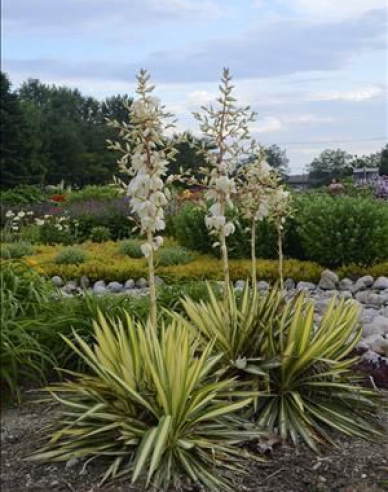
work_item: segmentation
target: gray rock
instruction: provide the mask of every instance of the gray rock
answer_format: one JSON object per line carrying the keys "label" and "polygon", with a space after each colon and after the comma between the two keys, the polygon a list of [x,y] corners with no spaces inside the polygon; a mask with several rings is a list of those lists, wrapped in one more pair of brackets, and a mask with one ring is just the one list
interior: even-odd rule
{"label": "gray rock", "polygon": [[373,285],[373,289],[378,290],[384,290],[388,289],[388,278],[386,277],[381,276],[375,281]]}
{"label": "gray rock", "polygon": [[343,278],[345,279],[341,279],[339,283],[339,290],[344,291],[350,291],[353,285],[353,281],[352,280],[348,278]]}
{"label": "gray rock", "polygon": [[78,464],[80,460],[78,459],[80,458],[71,458],[71,459],[67,461],[65,466],[67,467],[65,468],[70,468]]}
{"label": "gray rock", "polygon": [[372,286],[374,282],[374,278],[371,276],[369,274],[358,279],[357,282],[360,282],[364,283],[366,287],[372,287]]}
{"label": "gray rock", "polygon": [[305,282],[301,281],[297,283],[296,289],[299,291],[303,290],[306,291],[311,291],[309,292],[316,290],[316,286],[315,284],[310,282]]}
{"label": "gray rock", "polygon": [[387,295],[381,294],[383,295],[372,292],[369,297],[369,303],[372,304],[379,306],[386,305],[384,304],[388,303],[388,293]]}
{"label": "gray rock", "polygon": [[107,288],[107,290],[113,293],[118,293],[122,292],[123,288],[124,288],[122,284],[120,282],[114,281],[108,284],[106,288]]}
{"label": "gray rock", "polygon": [[330,299],[319,299],[315,304],[315,309],[318,314],[323,314],[326,310],[331,301]]}
{"label": "gray rock", "polygon": [[296,285],[295,281],[291,278],[287,278],[284,282],[284,288],[287,290],[291,290],[295,289]]}
{"label": "gray rock", "polygon": [[372,335],[364,340],[365,343],[369,346],[370,350],[380,355],[387,357],[388,355],[388,339],[381,335]]}
{"label": "gray rock", "polygon": [[129,279],[125,282],[124,287],[126,290],[130,290],[134,288],[135,286],[135,281],[133,279]]}
{"label": "gray rock", "polygon": [[58,288],[63,286],[63,279],[59,276],[53,276],[51,279],[51,281],[55,287],[59,287]]}
{"label": "gray rock", "polygon": [[356,297],[357,301],[363,304],[369,304],[370,302],[370,298],[371,292],[369,291],[363,290],[365,291],[360,291],[355,294],[355,299]]}
{"label": "gray rock", "polygon": [[380,359],[379,355],[371,350],[367,350],[362,356],[362,359],[368,362],[375,364],[379,364],[380,360]]}
{"label": "gray rock", "polygon": [[339,298],[346,299],[346,300],[353,299],[353,295],[352,295],[351,291],[346,290],[339,292]]}
{"label": "gray rock", "polygon": [[379,335],[384,334],[382,333],[381,333],[378,327],[376,327],[372,324],[364,324],[362,330],[362,337],[365,338],[369,338],[370,336],[378,334]]}
{"label": "gray rock", "polygon": [[379,312],[377,309],[371,308],[365,308],[362,313],[360,318],[360,322],[363,324],[367,324],[372,323],[373,320],[378,316],[379,316]]}
{"label": "gray rock", "polygon": [[373,320],[372,325],[372,326],[376,327],[381,332],[379,333],[384,334],[388,335],[388,318],[384,316],[378,316]]}
{"label": "gray rock", "polygon": [[388,318],[386,318],[382,316],[377,316],[373,321],[372,323],[366,324],[363,327],[363,338],[367,338],[373,335],[388,335]]}
{"label": "gray rock", "polygon": [[267,291],[269,289],[269,285],[268,282],[264,281],[258,281],[257,284],[257,290],[260,291]]}
{"label": "gray rock", "polygon": [[318,287],[322,289],[323,290],[331,290],[329,291],[335,290],[336,286],[336,285],[333,281],[326,277],[322,277],[318,285]]}
{"label": "gray rock", "polygon": [[84,289],[88,289],[90,285],[90,281],[88,277],[86,276],[82,276],[80,280],[80,286]]}
{"label": "gray rock", "polygon": [[78,289],[75,281],[70,281],[68,282],[67,282],[63,289],[64,292],[68,294],[72,294],[76,292]]}
{"label": "gray rock", "polygon": [[141,277],[143,278],[139,278],[136,282],[136,287],[142,289],[148,287],[148,282],[145,278]]}
{"label": "gray rock", "polygon": [[235,289],[240,291],[244,289],[245,287],[246,282],[243,280],[237,280],[235,283]]}
{"label": "gray rock", "polygon": [[95,282],[93,287],[106,287],[106,284],[104,280],[100,280]]}
{"label": "gray rock", "polygon": [[366,284],[360,279],[359,279],[353,286],[351,289],[352,293],[355,294],[356,294],[361,291],[365,291],[367,288]]}
{"label": "gray rock", "polygon": [[155,283],[156,285],[160,285],[164,284],[164,280],[160,277],[159,276],[155,276]]}
{"label": "gray rock", "polygon": [[328,269],[327,269],[323,271],[321,275],[321,280],[326,279],[330,281],[334,284],[338,284],[339,280],[339,279],[338,275],[334,272]]}
{"label": "gray rock", "polygon": [[105,294],[108,292],[106,288],[106,283],[102,280],[99,281],[95,282],[93,286],[93,293],[100,295]]}

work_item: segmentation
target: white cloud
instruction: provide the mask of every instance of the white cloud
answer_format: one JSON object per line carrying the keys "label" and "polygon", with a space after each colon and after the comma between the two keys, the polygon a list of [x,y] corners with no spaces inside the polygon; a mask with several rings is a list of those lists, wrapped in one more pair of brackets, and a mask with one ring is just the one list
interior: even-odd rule
{"label": "white cloud", "polygon": [[328,92],[312,93],[306,96],[307,100],[314,101],[340,101],[361,102],[379,98],[383,96],[387,92],[382,87],[376,86],[361,88],[357,90],[329,91]]}
{"label": "white cloud", "polygon": [[187,99],[187,103],[189,107],[193,107],[197,108],[203,105],[207,105],[212,102],[214,102],[216,98],[215,94],[212,93],[208,91],[202,90],[196,90],[189,93]]}
{"label": "white cloud", "polygon": [[312,114],[303,114],[299,115],[287,117],[286,117],[284,121],[288,123],[323,123],[332,122],[334,118],[330,117],[326,117]]}
{"label": "white cloud", "polygon": [[171,24],[183,22],[191,24],[197,22],[207,22],[212,19],[217,19],[230,13],[230,9],[222,7],[213,0],[92,0],[66,0],[58,1],[38,0],[3,0],[2,21],[5,29],[14,31],[45,32],[55,35],[66,33],[71,35],[78,34],[90,34],[103,33],[104,37],[119,35],[126,39],[134,37],[134,31],[159,25]]}
{"label": "white cloud", "polygon": [[283,128],[283,123],[277,117],[269,116],[259,120],[250,126],[250,131],[253,133],[266,133],[278,131]]}
{"label": "white cloud", "polygon": [[286,6],[292,9],[298,13],[298,15],[308,17],[319,22],[325,19],[339,20],[352,18],[360,16],[372,10],[381,9],[386,9],[387,5],[386,0],[283,0],[282,3]]}

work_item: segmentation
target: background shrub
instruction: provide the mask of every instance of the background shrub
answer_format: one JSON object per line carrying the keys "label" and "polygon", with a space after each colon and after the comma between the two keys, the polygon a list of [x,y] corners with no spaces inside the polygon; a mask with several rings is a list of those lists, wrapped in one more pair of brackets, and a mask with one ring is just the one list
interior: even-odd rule
{"label": "background shrub", "polygon": [[[212,255],[219,257],[220,253],[219,248],[213,248],[212,245],[215,241],[214,237],[210,236],[204,221],[206,214],[206,209],[199,207],[196,204],[186,203],[175,216],[170,219],[170,232],[177,240],[181,245],[189,249]],[[228,218],[234,220],[236,227],[235,233],[227,237],[227,242],[230,259],[237,259],[250,258],[250,240],[249,232],[246,230],[249,225],[246,220],[240,218],[236,209],[234,212],[229,211]],[[273,225],[265,219],[258,224],[256,242],[256,255],[259,258],[270,259],[277,259],[277,240],[276,231]],[[297,233],[294,220],[291,220],[286,223],[284,233],[284,253],[286,257],[304,259],[304,253],[301,247],[301,243]]]}
{"label": "background shrub", "polygon": [[92,229],[96,227],[105,227],[109,229],[112,239],[115,240],[129,238],[132,234],[133,223],[129,220],[130,210],[128,198],[124,197],[125,198],[103,199],[95,200],[78,201],[69,204],[66,208],[68,214],[71,220],[78,222],[78,233],[80,240],[87,240],[90,236]]}
{"label": "background shrub", "polygon": [[295,217],[297,224],[297,228],[308,260],[316,261],[323,265],[335,267],[352,263],[358,263],[368,265],[388,258],[388,204],[365,198],[341,197],[332,197],[325,195],[311,194],[300,201]]}
{"label": "background shrub", "polygon": [[169,247],[161,249],[158,255],[157,262],[157,266],[164,266],[183,265],[189,263],[194,260],[194,255],[184,248],[177,246],[179,247]]}
{"label": "background shrub", "polygon": [[85,262],[89,258],[86,252],[79,248],[70,246],[63,249],[59,252],[55,258],[55,263],[59,264],[68,265],[77,265]]}
{"label": "background shrub", "polygon": [[111,200],[120,197],[122,193],[117,187],[108,185],[88,185],[80,190],[72,191],[67,197],[67,202],[71,204],[71,203],[75,203],[93,200]]}
{"label": "background shrub", "polygon": [[1,258],[6,259],[19,259],[26,256],[30,256],[34,254],[34,250],[33,246],[29,243],[24,241],[19,241],[10,244],[2,245],[0,250]]}
{"label": "background shrub", "polygon": [[47,198],[46,194],[39,188],[35,186],[25,185],[20,185],[10,189],[1,191],[1,204],[13,207],[11,206],[25,205],[33,203],[40,203],[46,200]]}
{"label": "background shrub", "polygon": [[144,256],[141,250],[141,244],[139,241],[133,240],[127,240],[129,241],[124,241],[119,244],[119,248],[118,249],[119,253],[136,259],[144,258]]}
{"label": "background shrub", "polygon": [[111,234],[109,228],[102,226],[98,226],[93,228],[92,229],[90,235],[90,239],[92,242],[101,243],[110,240],[111,236]]}

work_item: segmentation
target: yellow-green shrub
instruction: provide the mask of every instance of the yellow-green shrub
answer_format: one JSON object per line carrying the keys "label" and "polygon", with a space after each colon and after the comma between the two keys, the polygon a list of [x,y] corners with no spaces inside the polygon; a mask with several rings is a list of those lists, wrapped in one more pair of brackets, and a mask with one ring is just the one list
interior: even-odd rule
{"label": "yellow-green shrub", "polygon": [[372,266],[365,266],[353,264],[348,265],[342,267],[338,269],[338,273],[340,277],[348,277],[354,279],[356,279],[365,275],[371,275],[374,277],[384,276],[388,276],[388,261],[385,261]]}
{"label": "yellow-green shrub", "polygon": [[[88,276],[90,280],[123,281],[129,278],[138,278],[147,275],[147,266],[145,260],[132,258],[120,253],[115,242],[110,241],[102,244],[90,243],[84,243],[78,247],[88,253],[88,260],[79,265],[59,265],[55,263],[55,257],[59,248],[55,246],[40,246],[36,248],[36,254],[30,258],[49,276],[59,275],[68,279],[80,278],[84,275]],[[196,257],[191,263],[157,268],[157,274],[168,281],[213,280],[222,280],[222,266],[221,261],[206,255]],[[297,281],[301,280],[318,281],[322,270],[320,266],[314,263],[295,260],[285,260],[284,265],[284,277],[291,277]],[[257,260],[258,278],[274,282],[278,280],[278,265],[276,260]],[[250,260],[231,260],[230,265],[231,280],[235,280],[248,278],[250,274]]]}
{"label": "yellow-green shrub", "polygon": [[[146,277],[148,272],[146,262],[143,258],[139,259],[131,258],[121,253],[117,247],[117,243],[110,241],[101,244],[88,242],[77,246],[88,253],[88,260],[79,265],[61,265],[55,264],[54,259],[60,248],[59,246],[36,246],[34,255],[30,257],[31,261],[39,267],[43,273],[49,276],[59,275],[68,279],[80,278],[84,275],[88,276],[92,281],[103,279],[107,281],[118,281],[122,282],[130,278]],[[220,260],[208,255],[198,255],[191,263],[157,268],[157,274],[167,281],[216,280],[222,280],[222,265]],[[297,281],[305,281],[318,282],[323,268],[319,264],[313,262],[294,260],[284,260],[284,278],[290,277]],[[370,267],[354,265],[339,268],[337,272],[341,278],[346,277],[356,278],[368,274],[375,276],[388,275],[388,262],[383,262]],[[257,260],[258,279],[276,282],[278,278],[278,264],[276,260]],[[250,260],[230,260],[230,267],[231,280],[247,279],[250,275]]]}

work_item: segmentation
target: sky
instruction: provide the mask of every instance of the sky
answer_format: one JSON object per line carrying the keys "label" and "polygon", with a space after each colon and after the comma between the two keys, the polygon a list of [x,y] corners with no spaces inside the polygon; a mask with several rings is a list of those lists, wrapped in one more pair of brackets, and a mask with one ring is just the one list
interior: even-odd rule
{"label": "sky", "polygon": [[2,70],[8,73],[15,89],[27,78],[39,78],[42,82],[79,88],[83,93],[101,99],[117,93],[134,94],[136,73],[141,67],[149,70],[156,87],[155,93],[178,119],[177,130],[198,131],[191,112],[215,99],[223,66],[229,67],[234,78],[235,94],[241,104],[248,104],[259,114],[251,127],[252,135],[263,145],[278,144],[287,150],[292,173],[301,173],[314,157],[327,148],[342,148],[350,153],[360,155],[377,151],[388,141],[388,39],[387,35],[388,5],[386,0],[2,0]]}

